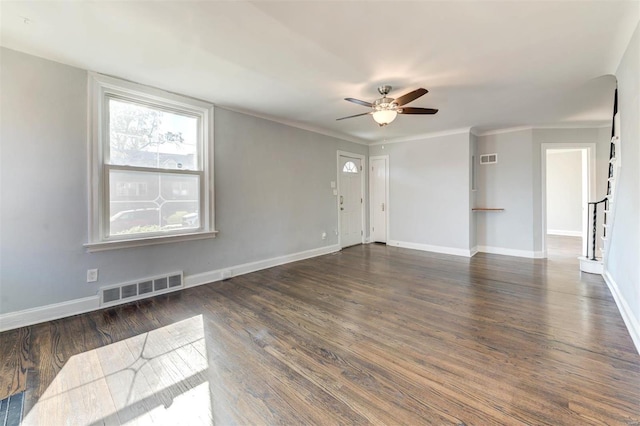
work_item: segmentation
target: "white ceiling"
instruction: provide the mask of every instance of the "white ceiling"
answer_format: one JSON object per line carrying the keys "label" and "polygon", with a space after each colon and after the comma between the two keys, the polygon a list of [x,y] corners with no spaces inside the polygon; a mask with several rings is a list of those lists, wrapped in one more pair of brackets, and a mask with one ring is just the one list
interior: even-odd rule
{"label": "white ceiling", "polygon": [[[611,77],[640,18],[640,1],[448,1],[444,2],[356,1],[141,1],[119,2],[1,1],[1,44],[5,47],[211,101],[218,105],[360,142],[408,139],[425,134],[472,127],[477,132],[521,126],[575,126],[602,125],[610,120],[615,79]],[[400,116],[390,125],[380,129],[368,115],[338,122],[335,118],[366,112],[367,108],[344,101],[345,96],[371,101],[378,97],[376,87],[382,84],[393,85],[392,98],[422,86],[431,92],[408,105],[441,109],[435,116]]]}

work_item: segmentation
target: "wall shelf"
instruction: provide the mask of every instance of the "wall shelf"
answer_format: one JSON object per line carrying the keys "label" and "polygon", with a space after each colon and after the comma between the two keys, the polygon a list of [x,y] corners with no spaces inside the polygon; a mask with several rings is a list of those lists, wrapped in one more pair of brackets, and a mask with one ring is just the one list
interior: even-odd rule
{"label": "wall shelf", "polygon": [[502,208],[472,208],[472,211],[478,211],[495,212],[503,211],[506,209]]}

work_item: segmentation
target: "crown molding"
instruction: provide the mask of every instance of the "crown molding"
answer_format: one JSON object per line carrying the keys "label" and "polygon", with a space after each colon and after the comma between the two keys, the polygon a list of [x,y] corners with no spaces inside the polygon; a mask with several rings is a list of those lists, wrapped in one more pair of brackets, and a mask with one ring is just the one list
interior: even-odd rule
{"label": "crown molding", "polygon": [[593,123],[575,124],[577,123],[557,124],[526,126],[520,126],[484,131],[479,131],[472,129],[470,132],[476,136],[486,136],[507,133],[527,130],[556,129],[596,129],[609,127],[612,124],[607,124],[607,122],[596,122],[598,123],[591,122]]}
{"label": "crown molding", "polygon": [[606,128],[611,126],[611,121],[605,121],[605,122],[578,124],[564,124],[548,125],[544,125],[534,126],[532,130],[545,129],[593,129]]}
{"label": "crown molding", "polygon": [[369,146],[374,146],[379,145],[399,143],[417,141],[452,135],[467,133],[470,133],[470,127],[454,129],[446,131],[434,132],[417,135],[401,138],[391,139],[382,141],[378,141],[370,143]]}
{"label": "crown molding", "polygon": [[493,130],[485,131],[484,132],[472,131],[473,134],[478,137],[482,136],[486,136],[499,134],[515,132],[527,130],[533,130],[533,126],[516,126],[518,127],[513,127]]}
{"label": "crown molding", "polygon": [[215,107],[226,110],[258,118],[274,122],[298,129],[304,130],[354,143],[367,146],[370,144],[364,140],[347,135],[342,133],[329,131],[318,127],[307,125],[297,122],[283,119],[266,114],[262,114],[247,110],[225,106],[215,105]]}

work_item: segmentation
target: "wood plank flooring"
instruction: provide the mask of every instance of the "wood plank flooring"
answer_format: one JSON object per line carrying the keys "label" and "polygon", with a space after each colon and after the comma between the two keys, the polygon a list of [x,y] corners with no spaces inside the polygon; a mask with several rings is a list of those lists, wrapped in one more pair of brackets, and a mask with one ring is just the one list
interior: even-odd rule
{"label": "wood plank flooring", "polygon": [[580,273],[570,245],[576,242],[556,237],[548,243],[560,247],[546,261],[482,254],[470,259],[377,245],[355,246],[335,254],[302,261],[128,305],[6,332],[0,334],[0,399],[26,389],[24,424],[76,424],[80,425],[125,424],[323,424],[538,425],[640,425],[640,359],[604,281],[598,276]]}

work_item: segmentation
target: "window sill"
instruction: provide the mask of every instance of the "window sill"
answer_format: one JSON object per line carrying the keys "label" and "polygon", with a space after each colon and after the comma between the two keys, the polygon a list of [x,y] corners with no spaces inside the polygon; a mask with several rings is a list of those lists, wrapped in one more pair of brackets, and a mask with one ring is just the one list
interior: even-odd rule
{"label": "window sill", "polygon": [[161,236],[156,236],[144,238],[125,240],[118,240],[83,244],[88,253],[126,248],[147,246],[154,245],[186,241],[215,238],[218,231],[209,231],[207,232],[203,232],[188,234]]}

